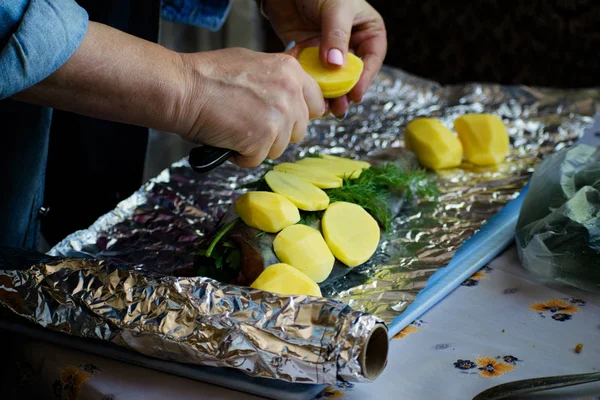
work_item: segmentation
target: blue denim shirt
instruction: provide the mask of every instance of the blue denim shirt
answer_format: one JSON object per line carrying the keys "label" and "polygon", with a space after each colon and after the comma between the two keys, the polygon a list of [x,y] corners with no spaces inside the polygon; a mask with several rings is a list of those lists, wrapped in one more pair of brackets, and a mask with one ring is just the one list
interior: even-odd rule
{"label": "blue denim shirt", "polygon": [[[78,48],[87,30],[88,24],[88,13],[73,0],[0,0],[0,122],[0,232],[0,246],[35,248],[38,242],[39,231],[38,212],[43,203],[44,183],[52,112],[50,108],[21,103],[9,99],[13,95],[36,84],[57,70]],[[171,21],[194,25],[214,31],[220,29],[230,10],[232,0],[162,0],[162,17]]]}
{"label": "blue denim shirt", "polygon": [[[73,0],[3,0],[0,7],[0,99],[7,98],[39,82],[59,68],[74,52],[81,42],[87,29],[88,17],[87,12]],[[230,10],[232,0],[162,0],[162,17],[170,21],[198,26],[214,31],[221,28]]]}

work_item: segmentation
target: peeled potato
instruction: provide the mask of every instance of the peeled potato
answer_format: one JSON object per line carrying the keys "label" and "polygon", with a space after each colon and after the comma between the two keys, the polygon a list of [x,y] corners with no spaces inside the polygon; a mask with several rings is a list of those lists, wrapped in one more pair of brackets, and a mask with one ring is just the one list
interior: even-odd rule
{"label": "peeled potato", "polygon": [[325,154],[321,154],[320,157],[325,159],[330,160],[344,164],[349,165],[351,165],[357,168],[363,169],[367,169],[371,167],[370,163],[369,163],[365,161],[357,160],[336,156]]}
{"label": "peeled potato", "polygon": [[487,114],[468,114],[457,118],[454,122],[454,127],[463,146],[466,160],[473,164],[481,166],[494,165],[503,162],[509,151],[509,136],[505,126],[501,119],[495,115]]}
{"label": "peeled potato", "polygon": [[375,219],[366,211],[358,205],[346,202],[336,202],[331,204],[325,212],[322,219],[322,229],[325,240],[329,248],[335,257],[349,267],[355,267],[369,260],[375,252],[379,243],[380,237],[380,229]]}
{"label": "peeled potato", "polygon": [[309,182],[303,179],[290,174],[276,171],[270,171],[265,175],[265,179],[269,187],[275,192],[287,198],[299,209],[307,211],[316,211],[326,209],[329,204],[329,198],[325,192]]}
{"label": "peeled potato", "polygon": [[447,128],[438,120],[434,118],[420,118],[412,121],[407,125],[404,138],[407,149],[413,151],[416,155],[419,162],[422,166],[435,170],[456,167],[462,163],[463,149],[461,142],[455,134]]}
{"label": "peeled potato", "polygon": [[319,85],[325,98],[335,98],[349,93],[359,80],[363,70],[363,63],[361,59],[354,55],[349,53],[346,63],[342,68],[336,68],[324,67],[321,62],[319,56],[319,47],[304,48],[297,59],[303,68]]}
{"label": "peeled potato", "polygon": [[292,163],[283,163],[276,165],[273,169],[276,171],[293,175],[308,181],[317,187],[323,189],[340,188],[343,182],[342,179],[331,173],[323,171],[317,168],[312,167],[308,165],[300,165]]}
{"label": "peeled potato", "polygon": [[315,281],[299,270],[285,263],[274,264],[266,268],[251,285],[251,287],[257,289],[283,295],[302,295],[322,297],[321,290]]}
{"label": "peeled potato", "polygon": [[335,175],[342,178],[354,179],[359,177],[362,171],[362,168],[360,168],[355,165],[340,163],[335,161],[322,158],[311,157],[307,157],[296,162],[296,164],[313,166],[325,172],[333,173]]}
{"label": "peeled potato", "polygon": [[333,255],[319,231],[306,225],[297,224],[289,227],[279,232],[273,241],[274,251],[279,260],[296,268],[318,283],[324,281],[331,273],[335,260]]}
{"label": "peeled potato", "polygon": [[276,233],[283,229],[300,221],[300,216],[298,208],[290,201],[285,197],[275,193],[264,191],[256,191],[243,194],[237,200],[235,206],[236,212],[243,222],[252,227],[270,233]]}

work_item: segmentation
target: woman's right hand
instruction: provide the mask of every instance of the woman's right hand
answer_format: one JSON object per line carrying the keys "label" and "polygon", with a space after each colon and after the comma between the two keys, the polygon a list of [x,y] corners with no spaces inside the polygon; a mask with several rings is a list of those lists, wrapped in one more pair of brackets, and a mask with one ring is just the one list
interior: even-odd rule
{"label": "woman's right hand", "polygon": [[305,135],[309,120],[322,116],[326,111],[326,104],[318,84],[302,68],[295,58],[286,54],[269,54],[236,48],[198,53],[187,53],[181,55],[186,73],[186,86],[182,100],[178,107],[177,113],[180,123],[189,124],[178,129],[186,140],[193,142],[234,150],[236,154],[231,161],[242,167],[256,167],[266,158],[275,159],[282,154],[290,142],[299,142]]}

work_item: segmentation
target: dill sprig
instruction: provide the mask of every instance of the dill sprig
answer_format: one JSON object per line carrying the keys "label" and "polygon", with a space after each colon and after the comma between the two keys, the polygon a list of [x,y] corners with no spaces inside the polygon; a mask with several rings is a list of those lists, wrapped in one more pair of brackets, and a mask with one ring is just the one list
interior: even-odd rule
{"label": "dill sprig", "polygon": [[[389,201],[391,196],[399,196],[409,200],[414,196],[421,198],[435,197],[438,193],[434,179],[424,170],[417,170],[405,171],[391,162],[380,166],[373,166],[362,171],[360,176],[355,179],[344,179],[342,187],[324,190],[329,196],[330,202],[343,201],[353,203],[361,206],[374,217],[384,230],[389,230],[393,216]],[[311,225],[312,220],[322,217],[322,212],[301,212],[301,224]],[[263,177],[242,187],[251,189],[271,191]]]}
{"label": "dill sprig", "polygon": [[342,201],[353,203],[361,206],[375,218],[385,231],[389,230],[393,216],[389,201],[392,195],[399,195],[407,199],[415,195],[419,197],[431,197],[437,195],[435,183],[429,175],[423,170],[405,171],[394,164],[387,163],[381,166],[373,166],[363,171],[357,179],[344,179],[342,187],[333,189],[327,190],[331,202]]}

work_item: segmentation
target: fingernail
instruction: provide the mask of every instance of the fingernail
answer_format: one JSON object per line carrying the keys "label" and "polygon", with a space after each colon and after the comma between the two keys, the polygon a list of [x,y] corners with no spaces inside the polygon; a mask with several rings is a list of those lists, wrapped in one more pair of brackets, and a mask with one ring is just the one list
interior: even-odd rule
{"label": "fingernail", "polygon": [[335,116],[335,118],[339,121],[343,121],[346,117],[348,113],[348,109],[347,109],[343,116]]}
{"label": "fingernail", "polygon": [[342,66],[344,62],[343,57],[343,55],[341,51],[337,49],[330,49],[327,56],[327,59],[329,63],[335,65]]}
{"label": "fingernail", "polygon": [[295,47],[296,43],[297,42],[293,41],[289,43],[285,48],[284,52],[286,52],[290,50],[294,47]]}

